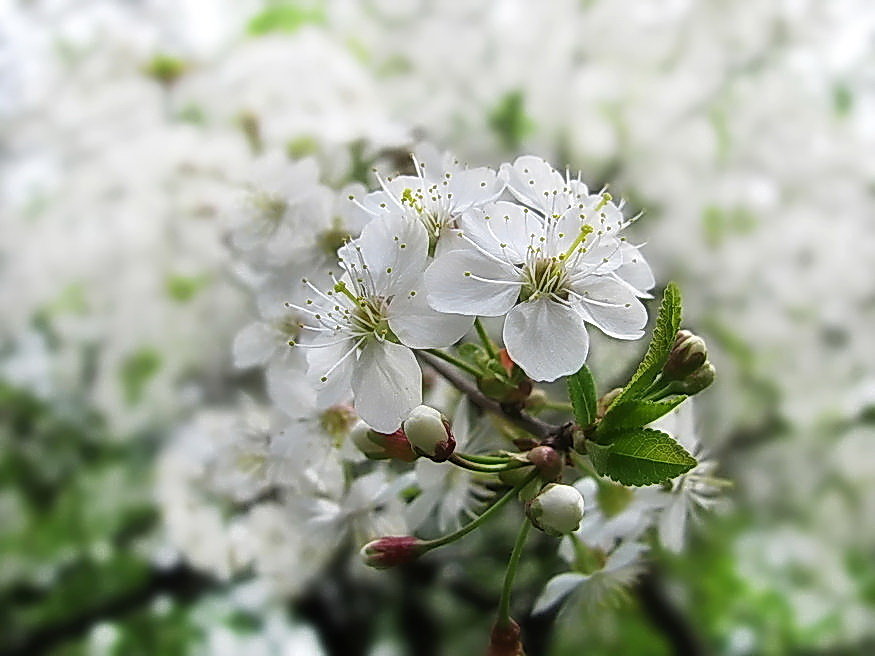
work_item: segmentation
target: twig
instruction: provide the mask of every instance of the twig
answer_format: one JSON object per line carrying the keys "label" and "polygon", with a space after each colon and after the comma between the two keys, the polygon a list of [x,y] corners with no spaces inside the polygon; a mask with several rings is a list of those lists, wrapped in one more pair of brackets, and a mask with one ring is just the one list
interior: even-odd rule
{"label": "twig", "polygon": [[554,425],[534,417],[521,410],[509,408],[486,396],[477,388],[475,384],[433,355],[418,350],[417,356],[463,393],[476,405],[482,409],[505,419],[540,439],[544,439],[553,434],[557,434],[562,430],[561,426]]}

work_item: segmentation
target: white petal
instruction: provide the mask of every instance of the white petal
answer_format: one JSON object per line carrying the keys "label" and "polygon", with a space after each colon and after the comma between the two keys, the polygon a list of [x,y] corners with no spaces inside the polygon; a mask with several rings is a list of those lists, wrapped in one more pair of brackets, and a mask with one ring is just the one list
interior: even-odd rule
{"label": "white petal", "polygon": [[589,577],[579,573],[567,572],[558,575],[549,580],[540,596],[538,597],[532,610],[533,615],[544,613],[563,601],[569,594]]}
{"label": "white petal", "polygon": [[509,312],[504,325],[503,338],[510,357],[535,381],[552,381],[562,376],[577,372],[585,361],[589,343],[584,320],[575,309],[545,298],[536,301],[520,303]]}
{"label": "white petal", "polygon": [[[336,344],[309,347],[306,351],[306,357],[308,365],[308,376],[317,389],[318,404],[321,408],[348,400],[352,396],[351,383],[356,354],[349,354],[350,349],[354,349],[356,342],[351,337]],[[314,344],[320,344],[318,339]],[[324,342],[331,341],[325,338]]]}
{"label": "white petal", "polygon": [[441,229],[435,249],[434,256],[439,257],[451,251],[470,248],[470,243],[463,238],[460,230],[446,225]]}
{"label": "white petal", "polygon": [[655,280],[650,267],[637,248],[626,242],[621,243],[621,251],[623,258],[623,264],[613,273],[638,291],[639,295],[645,297],[650,297],[647,293],[655,284]]}
{"label": "white petal", "polygon": [[[549,209],[552,205],[553,191],[561,192],[565,186],[565,182],[562,176],[557,172],[543,159],[533,156],[521,156],[516,159],[512,165],[503,164],[500,173],[507,183],[507,187],[516,198],[527,205],[542,210]],[[546,191],[548,196],[543,196]]]}
{"label": "white petal", "polygon": [[[368,279],[373,281],[372,293],[382,296],[390,296],[396,293],[410,289],[421,274],[425,266],[428,254],[428,239],[425,229],[419,221],[411,221],[398,211],[370,222],[365,226],[359,239],[340,249],[338,253],[348,262],[359,266],[359,254],[370,271]],[[360,253],[356,252],[356,247],[360,248]]]}
{"label": "white petal", "polygon": [[494,170],[484,167],[462,170],[452,173],[447,189],[452,195],[452,203],[456,212],[460,212],[466,209],[480,205],[493,199],[500,195],[504,188],[504,181],[499,178]]}
{"label": "white petal", "polygon": [[541,220],[531,211],[515,203],[501,201],[490,204],[481,209],[475,209],[465,213],[459,221],[464,234],[482,248],[500,259],[519,265],[525,261],[531,233],[541,234],[543,230]]}
{"label": "white petal", "polygon": [[355,407],[362,419],[376,431],[390,434],[399,428],[412,409],[421,403],[421,392],[422,378],[420,368],[411,350],[405,346],[391,343],[371,341],[363,349],[355,366],[352,381]]}
{"label": "white petal", "polygon": [[645,307],[632,291],[622,283],[608,276],[592,276],[575,285],[575,291],[581,294],[582,309],[587,319],[608,335],[620,339],[637,339],[643,336],[643,329],[647,322],[647,313]]}
{"label": "white petal", "polygon": [[291,417],[301,417],[310,414],[315,405],[315,390],[309,379],[304,375],[306,368],[306,363],[300,349],[288,348],[270,362],[266,371],[266,377],[267,389],[270,397],[281,410]]}
{"label": "white petal", "polygon": [[[623,259],[620,240],[609,234],[590,234],[581,245],[587,250],[583,253],[578,253],[569,260],[569,266],[572,272],[572,280],[579,281],[590,275],[607,275],[619,268],[622,264]],[[569,241],[565,248],[571,246]]]}
{"label": "white petal", "polygon": [[264,364],[282,343],[277,331],[267,322],[254,322],[243,328],[236,336],[233,343],[234,367],[243,368]]}
{"label": "white petal", "polygon": [[437,311],[469,315],[498,316],[507,312],[514,304],[519,294],[520,282],[520,272],[510,264],[503,264],[487,257],[472,248],[452,251],[437,258],[426,271],[425,276],[427,299],[430,306]]}
{"label": "white petal", "polygon": [[668,506],[662,511],[658,526],[659,540],[666,549],[675,553],[679,553],[683,550],[687,516],[687,505],[682,493],[673,495]]}
{"label": "white petal", "polygon": [[443,313],[433,310],[428,304],[424,287],[419,286],[412,297],[409,293],[400,296],[396,296],[390,305],[388,318],[389,326],[403,344],[412,348],[436,348],[449,346],[455,343],[473,327],[473,317],[464,315]]}
{"label": "white petal", "polygon": [[432,492],[421,492],[412,502],[406,505],[405,510],[405,516],[411,529],[416,530],[421,528],[432,516],[434,512],[436,503],[439,501],[439,497]]}

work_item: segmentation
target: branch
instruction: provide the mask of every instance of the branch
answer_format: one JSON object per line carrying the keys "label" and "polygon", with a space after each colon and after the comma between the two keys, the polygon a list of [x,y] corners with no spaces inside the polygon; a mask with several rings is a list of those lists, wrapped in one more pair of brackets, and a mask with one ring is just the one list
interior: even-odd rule
{"label": "branch", "polygon": [[682,656],[706,656],[710,652],[694,627],[668,595],[657,572],[651,568],[639,580],[635,590],[637,596],[643,610],[653,624],[666,638],[673,648],[675,654]]}
{"label": "branch", "polygon": [[423,361],[469,398],[472,402],[483,410],[503,418],[540,439],[544,439],[561,431],[562,427],[545,422],[530,415],[521,409],[508,407],[484,395],[473,382],[433,355],[417,350],[416,355]]}
{"label": "branch", "polygon": [[215,585],[211,579],[183,566],[178,566],[172,569],[152,571],[144,580],[137,585],[92,604],[85,603],[68,616],[35,628],[31,633],[12,635],[10,640],[0,643],[0,651],[6,656],[28,656],[34,654],[48,653],[66,642],[80,638],[98,622],[122,619],[127,615],[147,607],[149,603],[159,595],[170,595],[177,600],[192,600]]}

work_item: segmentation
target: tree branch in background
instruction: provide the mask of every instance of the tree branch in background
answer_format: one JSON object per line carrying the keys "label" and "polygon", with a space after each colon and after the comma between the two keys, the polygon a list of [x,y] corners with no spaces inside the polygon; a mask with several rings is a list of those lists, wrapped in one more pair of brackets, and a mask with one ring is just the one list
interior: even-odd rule
{"label": "tree branch in background", "polygon": [[96,624],[103,621],[120,619],[127,614],[143,608],[160,595],[169,595],[178,601],[191,600],[212,587],[213,581],[183,566],[167,570],[155,570],[138,586],[116,596],[106,598],[93,605],[86,605],[77,612],[73,612],[64,620],[46,625],[31,633],[13,637],[7,642],[0,642],[0,652],[5,656],[32,656],[36,654],[48,653],[65,642],[81,638]]}
{"label": "tree branch in background", "polygon": [[665,636],[677,656],[708,656],[710,651],[696,630],[668,594],[657,570],[651,567],[640,578],[634,590],[643,610],[656,629]]}

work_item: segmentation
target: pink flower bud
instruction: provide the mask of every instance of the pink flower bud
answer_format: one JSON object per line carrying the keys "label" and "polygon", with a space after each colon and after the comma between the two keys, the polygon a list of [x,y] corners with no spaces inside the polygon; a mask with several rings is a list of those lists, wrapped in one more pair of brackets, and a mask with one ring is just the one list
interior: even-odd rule
{"label": "pink flower bud", "polygon": [[561,477],[564,463],[564,459],[562,455],[552,447],[542,445],[529,450],[528,457],[538,471],[541,478],[545,481],[558,481]]}
{"label": "pink flower bud", "polygon": [[379,569],[384,569],[408,563],[416,559],[427,551],[424,543],[412,536],[391,536],[380,538],[372,541],[363,546],[360,552],[367,565]]}
{"label": "pink flower bud", "polygon": [[351,438],[357,447],[370,459],[378,460],[385,459],[395,459],[410,462],[414,461],[418,456],[413,450],[403,431],[399,430],[389,434],[376,433],[365,424],[361,421],[352,429]]}

